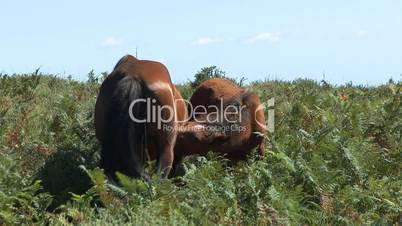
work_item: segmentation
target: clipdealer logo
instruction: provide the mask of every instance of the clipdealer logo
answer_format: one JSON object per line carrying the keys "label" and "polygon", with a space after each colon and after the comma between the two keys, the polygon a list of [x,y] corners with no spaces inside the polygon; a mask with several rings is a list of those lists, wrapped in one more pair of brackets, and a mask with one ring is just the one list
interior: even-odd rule
{"label": "clipdealer logo", "polygon": [[[240,132],[245,130],[242,125],[244,118],[244,113],[245,105],[237,105],[233,104],[225,105],[221,97],[219,106],[215,105],[203,106],[202,105],[194,106],[187,100],[181,99],[175,99],[175,106],[163,105],[159,105],[156,99],[152,98],[146,98],[144,99],[137,99],[131,102],[129,108],[129,114],[131,121],[138,123],[155,123],[158,129],[170,130],[175,129],[180,130],[180,128],[171,128],[171,122],[184,123],[193,120],[197,123],[204,125],[203,128],[213,131],[220,127],[219,131],[235,131]],[[260,104],[258,107],[254,109],[254,118],[259,111],[263,111],[264,115],[268,115],[266,121],[261,121],[257,118],[254,119],[258,125],[272,133],[275,129],[275,112],[274,108],[275,102],[275,98],[270,98],[267,102]],[[189,111],[186,118],[182,119],[177,118],[176,107],[180,102],[184,103],[188,111]],[[145,118],[138,118],[133,112],[137,104],[142,104],[146,111]]]}

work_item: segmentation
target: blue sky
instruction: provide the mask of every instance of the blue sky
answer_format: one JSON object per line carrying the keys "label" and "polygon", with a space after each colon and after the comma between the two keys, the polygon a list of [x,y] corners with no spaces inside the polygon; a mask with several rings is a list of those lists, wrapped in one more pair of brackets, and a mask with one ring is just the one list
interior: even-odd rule
{"label": "blue sky", "polygon": [[301,77],[321,80],[324,73],[326,80],[339,84],[350,81],[361,84],[376,84],[386,82],[391,77],[399,81],[402,77],[402,0],[379,0],[297,1],[244,1],[224,0],[186,1],[182,0],[158,1],[63,1],[38,0],[34,1],[2,0],[0,4],[0,72],[5,73],[31,72],[40,66],[43,72],[49,72],[64,76],[71,74],[75,79],[83,79],[92,68],[95,72],[110,71],[119,58],[128,53],[134,54],[137,47],[139,59],[150,59],[163,62],[168,68],[174,81],[181,82],[188,80],[203,66],[216,65],[227,72],[229,76],[238,77],[245,76],[250,81],[268,78],[274,78],[290,80]]}

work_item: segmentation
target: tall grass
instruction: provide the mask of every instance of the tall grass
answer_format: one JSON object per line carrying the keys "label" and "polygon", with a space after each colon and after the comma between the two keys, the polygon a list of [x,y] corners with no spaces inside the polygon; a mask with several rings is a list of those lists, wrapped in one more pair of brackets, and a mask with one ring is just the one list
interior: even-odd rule
{"label": "tall grass", "polygon": [[[119,174],[123,187],[117,187],[105,183],[105,177],[97,165],[99,157],[99,146],[94,135],[93,115],[94,105],[99,85],[104,75],[97,76],[90,72],[86,83],[36,73],[0,77],[0,224],[81,224],[96,225],[103,224],[208,225],[212,224],[235,225],[241,224],[252,225],[360,225],[365,224],[384,225],[401,224],[402,212],[401,170],[402,166],[402,83],[391,82],[377,87],[354,86],[350,84],[338,86],[308,80],[284,81],[259,81],[250,85],[264,101],[275,96],[275,132],[267,135],[266,157],[262,160],[252,157],[234,167],[227,167],[224,159],[212,154],[206,157],[191,157],[186,162],[186,173],[184,177],[159,183],[157,177],[149,182],[131,179]],[[187,97],[192,94],[191,82],[178,86]]]}

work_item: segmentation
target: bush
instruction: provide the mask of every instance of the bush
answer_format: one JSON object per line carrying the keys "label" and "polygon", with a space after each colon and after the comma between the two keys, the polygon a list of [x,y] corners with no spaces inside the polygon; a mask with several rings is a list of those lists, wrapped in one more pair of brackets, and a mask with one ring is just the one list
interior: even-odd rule
{"label": "bush", "polygon": [[227,76],[226,77],[226,72],[220,69],[216,66],[208,66],[210,67],[205,67],[195,74],[194,79],[195,80],[190,82],[190,86],[194,89],[198,87],[201,83],[209,79],[214,78],[222,78],[227,79],[231,81],[241,87],[244,85],[245,78],[243,77],[239,79],[239,81],[231,77]]}
{"label": "bush", "polygon": [[88,165],[84,156],[77,150],[72,150],[70,151],[59,151],[46,161],[45,165],[40,169],[38,175],[42,182],[44,191],[50,193],[54,198],[53,207],[57,207],[71,199],[72,193],[77,194],[84,194],[92,185],[90,178],[79,166]]}

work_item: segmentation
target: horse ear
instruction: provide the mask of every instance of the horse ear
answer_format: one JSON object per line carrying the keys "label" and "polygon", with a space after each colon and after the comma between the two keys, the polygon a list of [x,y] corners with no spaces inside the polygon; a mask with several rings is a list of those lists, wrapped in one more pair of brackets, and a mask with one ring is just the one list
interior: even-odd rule
{"label": "horse ear", "polygon": [[250,89],[252,88],[247,88],[242,92],[241,97],[243,103],[246,102],[247,102],[247,100],[255,93]]}
{"label": "horse ear", "polygon": [[242,102],[243,105],[252,106],[256,104],[257,101],[259,104],[259,99],[256,93],[255,93],[250,89],[248,89],[244,91],[241,96]]}

